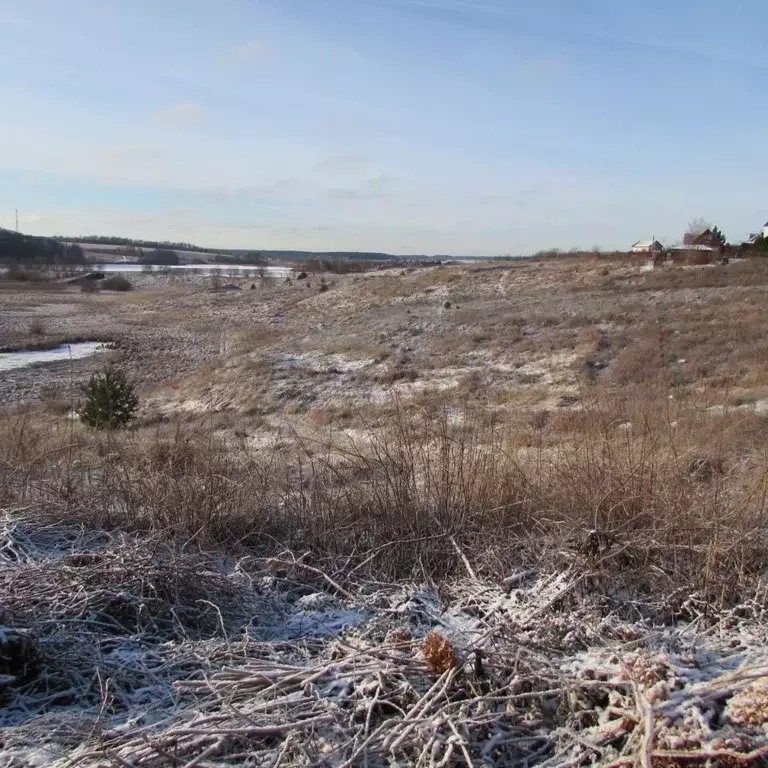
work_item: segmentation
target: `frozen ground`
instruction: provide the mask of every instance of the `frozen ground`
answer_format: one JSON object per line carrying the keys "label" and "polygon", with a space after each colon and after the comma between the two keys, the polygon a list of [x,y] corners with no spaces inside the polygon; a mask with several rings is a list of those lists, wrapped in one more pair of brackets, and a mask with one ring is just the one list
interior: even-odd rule
{"label": "frozen ground", "polygon": [[287,554],[271,559],[191,551],[162,539],[93,532],[40,522],[21,511],[5,511],[0,538],[0,766],[251,766],[578,765],[744,764],[768,753],[768,655],[765,644],[764,594],[728,613],[714,616],[694,594],[649,608],[599,589],[599,575],[574,567],[559,573],[516,571],[501,583],[479,581],[469,572],[463,581],[439,586],[367,583]]}

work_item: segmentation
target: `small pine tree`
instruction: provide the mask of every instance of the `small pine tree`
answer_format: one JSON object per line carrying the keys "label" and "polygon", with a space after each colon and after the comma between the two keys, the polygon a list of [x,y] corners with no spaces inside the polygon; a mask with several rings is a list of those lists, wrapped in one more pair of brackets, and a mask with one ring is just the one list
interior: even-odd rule
{"label": "small pine tree", "polygon": [[138,399],[133,384],[129,382],[123,372],[108,365],[101,374],[94,374],[82,389],[86,399],[77,411],[81,420],[86,426],[96,429],[119,429],[125,427],[133,418],[138,406]]}
{"label": "small pine tree", "polygon": [[712,230],[713,235],[718,239],[722,246],[726,246],[726,239],[724,235],[720,229],[716,225]]}

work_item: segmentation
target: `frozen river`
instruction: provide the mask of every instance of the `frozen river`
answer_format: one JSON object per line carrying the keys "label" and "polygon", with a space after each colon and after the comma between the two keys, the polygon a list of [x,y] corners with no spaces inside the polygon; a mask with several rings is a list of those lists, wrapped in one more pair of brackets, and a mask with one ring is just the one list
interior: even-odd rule
{"label": "frozen river", "polygon": [[100,342],[81,342],[70,344],[63,344],[48,350],[25,350],[12,352],[0,353],[0,373],[33,365],[80,359],[91,356],[105,349],[104,344]]}

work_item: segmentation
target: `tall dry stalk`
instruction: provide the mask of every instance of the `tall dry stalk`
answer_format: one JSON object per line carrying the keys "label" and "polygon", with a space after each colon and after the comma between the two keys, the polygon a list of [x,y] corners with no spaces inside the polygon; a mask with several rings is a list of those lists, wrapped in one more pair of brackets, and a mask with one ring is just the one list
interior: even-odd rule
{"label": "tall dry stalk", "polygon": [[164,426],[102,437],[86,433],[66,418],[47,423],[29,411],[6,412],[0,421],[0,498],[4,506],[33,506],[46,515],[96,527],[160,530],[208,544],[223,542],[270,552],[283,549],[311,552],[347,568],[360,568],[379,578],[439,577],[467,569],[500,579],[515,564],[547,561],[551,568],[576,561],[645,592],[685,585],[720,603],[734,600],[764,562],[767,466],[756,418],[742,413],[715,418],[683,403],[671,403],[663,386],[623,395],[585,390],[581,410],[543,420],[531,448],[485,410],[441,403],[416,409],[398,405],[384,425],[370,426],[353,440],[331,429],[321,441],[286,430],[283,441],[268,449],[227,442],[209,429]]}

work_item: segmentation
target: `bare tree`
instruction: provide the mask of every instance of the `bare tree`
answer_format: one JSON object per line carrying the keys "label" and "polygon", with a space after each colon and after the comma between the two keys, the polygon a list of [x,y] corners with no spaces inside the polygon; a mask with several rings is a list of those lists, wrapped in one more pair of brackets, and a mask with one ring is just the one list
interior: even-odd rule
{"label": "bare tree", "polygon": [[726,246],[726,238],[720,229],[702,217],[699,217],[692,220],[688,225],[684,242],[690,242],[695,238],[707,231],[711,231],[714,236],[722,246]]}
{"label": "bare tree", "polygon": [[696,217],[688,225],[686,232],[688,234],[694,236],[700,235],[708,229],[712,229],[712,224],[702,217]]}

